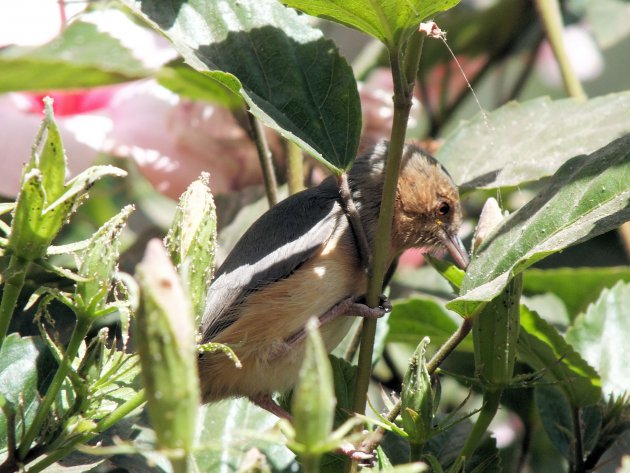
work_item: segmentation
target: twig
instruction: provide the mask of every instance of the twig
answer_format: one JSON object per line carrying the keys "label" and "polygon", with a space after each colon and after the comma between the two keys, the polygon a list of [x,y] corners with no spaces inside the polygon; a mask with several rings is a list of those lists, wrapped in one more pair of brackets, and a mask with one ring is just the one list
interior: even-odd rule
{"label": "twig", "polygon": [[247,113],[250,131],[253,140],[256,146],[260,162],[267,199],[270,207],[274,206],[278,202],[277,191],[277,185],[276,178],[270,151],[262,125],[251,113]]}

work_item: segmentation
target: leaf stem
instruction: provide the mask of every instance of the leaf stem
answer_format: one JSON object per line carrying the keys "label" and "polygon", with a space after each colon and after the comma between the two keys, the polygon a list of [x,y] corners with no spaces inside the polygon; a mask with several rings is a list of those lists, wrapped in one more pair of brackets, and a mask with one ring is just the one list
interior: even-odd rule
{"label": "leaf stem", "polygon": [[572,66],[567,53],[563,37],[563,27],[561,11],[558,0],[535,0],[536,7],[545,29],[547,37],[559,66],[565,87],[568,95],[579,100],[585,100],[587,96]]}
{"label": "leaf stem", "polygon": [[260,162],[267,199],[270,207],[274,206],[278,202],[277,189],[277,183],[270,150],[266,138],[263,126],[251,113],[247,113],[251,135],[256,146]]}
{"label": "leaf stem", "polygon": [[61,363],[37,411],[35,416],[20,445],[18,452],[18,457],[22,460],[26,458],[34,439],[41,430],[43,425],[50,413],[50,409],[61,388],[64,381],[71,367],[72,362],[78,352],[80,345],[87,334],[92,324],[92,319],[86,316],[79,315],[69,343]]}
{"label": "leaf stem", "polygon": [[574,427],[575,445],[573,472],[576,473],[584,473],[587,471],[585,467],[584,456],[583,433],[581,418],[580,413],[580,408],[576,406],[572,410],[572,414]]}
{"label": "leaf stem", "polygon": [[23,287],[26,274],[29,265],[28,261],[14,254],[10,258],[8,266],[3,276],[5,281],[0,308],[0,348],[6,337],[11,320],[15,311],[18,299]]}
{"label": "leaf stem", "polygon": [[60,449],[53,452],[28,469],[28,473],[38,473],[44,470],[73,451],[77,445],[83,444],[91,440],[99,434],[107,430],[145,402],[145,393],[143,388],[112,412],[106,417],[97,423],[95,431],[83,434],[72,440],[71,443]]}
{"label": "leaf stem", "polygon": [[302,150],[295,144],[289,141],[286,142],[287,156],[287,182],[290,196],[304,189],[304,171]]}
{"label": "leaf stem", "polygon": [[500,400],[504,389],[498,389],[496,390],[487,390],[484,394],[484,402],[479,414],[479,416],[466,440],[457,460],[451,469],[449,473],[458,473],[462,470],[464,463],[470,459],[486,432],[490,423],[494,418],[499,407]]}
{"label": "leaf stem", "polygon": [[[465,318],[460,326],[438,350],[426,365],[429,375],[433,375],[437,369],[446,358],[466,337],[470,332],[472,328],[474,320],[474,316],[469,318]],[[378,444],[384,432],[384,428],[380,427],[375,430],[379,435],[375,435],[374,440],[365,444],[364,447],[366,451],[374,450]],[[400,398],[385,417],[390,422],[394,422],[400,413],[402,404]]]}
{"label": "leaf stem", "polygon": [[315,455],[304,455],[300,457],[300,461],[302,468],[303,473],[319,473],[320,470],[321,456]]}

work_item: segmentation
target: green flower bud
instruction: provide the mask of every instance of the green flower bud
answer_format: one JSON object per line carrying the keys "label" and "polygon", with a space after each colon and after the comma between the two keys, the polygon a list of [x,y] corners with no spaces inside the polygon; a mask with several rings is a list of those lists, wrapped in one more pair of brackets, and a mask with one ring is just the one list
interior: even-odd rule
{"label": "green flower bud", "polygon": [[90,168],[65,185],[66,161],[60,134],[55,122],[52,109],[52,99],[46,97],[44,101],[45,105],[45,116],[34,146],[31,159],[24,169],[21,185],[14,212],[8,246],[13,253],[27,261],[33,261],[44,256],[48,247],[63,225],[80,202],[82,197],[95,180],[107,174],[125,176],[125,172],[112,166],[102,166]]}
{"label": "green flower bud", "polygon": [[136,319],[136,339],[141,365],[141,375],[146,391],[147,409],[161,449],[180,450],[189,454],[192,448],[199,402],[199,384],[196,365],[195,335],[190,304],[177,274],[161,242],[155,238],[149,242],[143,259],[137,268],[136,275],[141,290],[140,305]]}
{"label": "green flower bud", "polygon": [[81,255],[78,270],[78,274],[86,279],[86,281],[78,281],[76,287],[76,293],[85,308],[90,308],[89,312],[93,313],[99,309],[103,308],[107,301],[118,260],[120,243],[119,238],[129,216],[134,209],[131,205],[126,207],[118,214],[105,223],[92,237],[88,246]]}
{"label": "green flower bud", "polygon": [[414,444],[423,444],[430,439],[434,413],[433,398],[430,376],[426,368],[425,356],[426,348],[430,341],[426,336],[419,344],[410,360],[408,369],[404,376],[401,394],[401,413],[404,431],[409,435],[409,441]]}
{"label": "green flower bud", "polygon": [[209,174],[203,173],[199,179],[193,182],[181,196],[173,222],[165,239],[165,243],[172,261],[176,266],[180,275],[186,284],[192,302],[193,312],[198,321],[203,314],[208,285],[212,277],[215,263],[216,241],[216,213],[213,198],[208,186]]}

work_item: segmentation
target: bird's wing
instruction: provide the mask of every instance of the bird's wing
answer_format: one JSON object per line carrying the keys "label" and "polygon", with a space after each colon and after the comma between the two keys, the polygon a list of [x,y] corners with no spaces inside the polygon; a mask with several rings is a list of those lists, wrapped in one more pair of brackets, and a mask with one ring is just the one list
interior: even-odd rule
{"label": "bird's wing", "polygon": [[260,217],[243,235],[216,273],[216,278],[209,289],[201,328],[204,342],[210,341],[213,337],[236,321],[239,315],[238,306],[253,292],[271,283],[288,277],[319,250],[330,238],[340,218],[345,218],[344,213],[338,201],[339,197],[338,188],[334,179],[329,178],[317,187],[305,190],[282,201]]}

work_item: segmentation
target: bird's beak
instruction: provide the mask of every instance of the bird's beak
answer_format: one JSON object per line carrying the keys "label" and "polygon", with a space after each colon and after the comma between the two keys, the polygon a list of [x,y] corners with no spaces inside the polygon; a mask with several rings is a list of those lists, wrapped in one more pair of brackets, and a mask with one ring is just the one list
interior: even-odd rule
{"label": "bird's beak", "polygon": [[443,231],[441,238],[442,242],[448,251],[459,267],[465,270],[469,263],[469,257],[465,248],[462,242],[459,237],[455,234],[451,234],[447,231]]}

